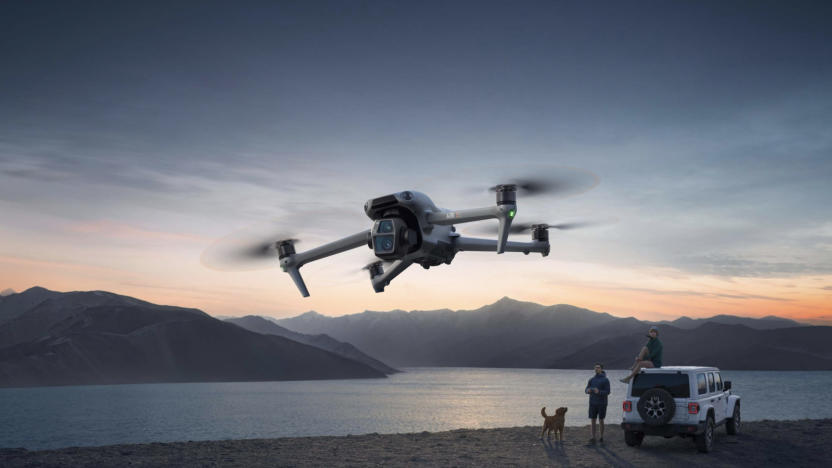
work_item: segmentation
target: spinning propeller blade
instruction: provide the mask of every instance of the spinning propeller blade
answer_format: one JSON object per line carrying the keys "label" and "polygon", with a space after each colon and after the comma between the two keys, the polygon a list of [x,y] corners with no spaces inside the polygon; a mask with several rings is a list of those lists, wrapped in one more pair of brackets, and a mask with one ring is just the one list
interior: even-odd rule
{"label": "spinning propeller blade", "polygon": [[486,177],[492,183],[488,190],[494,193],[499,185],[512,185],[516,187],[518,200],[541,196],[551,196],[564,197],[578,194],[588,191],[599,184],[599,178],[591,172],[571,167],[547,165],[541,165],[540,167],[524,168],[524,174],[513,173],[509,170],[502,169]]}
{"label": "spinning propeller blade", "polygon": [[[524,223],[514,222],[509,229],[510,234],[518,234],[530,232],[537,228],[565,230],[571,230],[608,224],[611,221],[594,221],[586,221],[563,223]],[[476,226],[472,226],[469,230],[473,233],[488,235],[497,235],[498,231],[497,225],[489,224],[481,224]]]}
{"label": "spinning propeller blade", "polygon": [[271,268],[279,266],[278,260],[277,243],[283,241],[289,241],[296,245],[299,241],[291,234],[284,232],[276,232],[266,233],[264,229],[247,228],[235,232],[216,241],[204,251],[201,257],[202,264],[208,268],[221,271],[244,271]]}

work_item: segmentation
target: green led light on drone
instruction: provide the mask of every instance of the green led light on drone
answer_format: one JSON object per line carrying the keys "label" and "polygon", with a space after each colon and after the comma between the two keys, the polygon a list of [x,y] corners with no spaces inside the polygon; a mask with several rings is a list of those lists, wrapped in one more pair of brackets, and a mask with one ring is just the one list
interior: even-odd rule
{"label": "green led light on drone", "polygon": [[513,218],[514,217],[516,212],[514,211],[516,210],[510,210],[509,213],[508,212],[510,218]]}

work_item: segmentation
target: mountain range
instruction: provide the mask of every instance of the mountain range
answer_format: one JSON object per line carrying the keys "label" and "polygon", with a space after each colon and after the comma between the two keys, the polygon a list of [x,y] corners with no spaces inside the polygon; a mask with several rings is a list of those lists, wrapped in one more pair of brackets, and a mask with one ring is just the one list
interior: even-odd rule
{"label": "mountain range", "polygon": [[[617,317],[567,305],[546,306],[504,298],[495,303],[475,310],[457,311],[448,310],[372,312],[333,317],[310,312],[291,318],[275,320],[281,326],[302,333],[325,333],[338,340],[347,341],[377,358],[394,366],[448,366],[546,368],[591,368],[595,362],[603,362],[607,368],[627,368],[644,343],[648,327],[657,323]],[[675,321],[658,323],[663,344],[665,365],[710,365],[728,369],[782,370],[787,369],[832,369],[832,327],[806,325],[778,317],[752,318],[729,316],[717,316],[710,319],[692,319],[683,317]]]}
{"label": "mountain range", "polygon": [[672,321],[662,321],[657,323],[671,325],[678,328],[687,329],[694,329],[706,323],[719,323],[729,325],[744,325],[750,328],[757,329],[770,329],[785,328],[805,326],[805,325],[790,319],[773,316],[768,316],[760,318],[753,318],[728,315],[719,315],[707,318],[694,319],[684,316]]}
{"label": "mountain range", "polygon": [[[455,366],[537,368],[590,368],[594,362],[602,362],[609,368],[626,368],[646,340],[645,333],[651,323],[567,305],[543,305],[506,298],[474,310],[376,311],[333,317],[310,312],[282,320],[252,316],[219,320],[196,309],[160,305],[103,291],[58,292],[36,287],[0,297],[0,387],[161,382],[323,379],[332,378],[381,378],[402,366]],[[707,319],[682,318],[658,323],[664,347],[664,365],[712,365],[727,369],[802,370],[832,370],[832,327],[806,325],[774,316],[758,319],[730,316],[718,316]]]}
{"label": "mountain range", "polygon": [[[325,333],[337,339],[349,342],[368,353],[395,366],[491,366],[491,361],[527,344],[554,337],[569,336],[582,330],[615,319],[610,315],[567,305],[546,306],[504,298],[495,303],[475,310],[457,311],[446,309],[431,311],[416,311],[366,312],[338,317],[329,317],[311,312],[292,318],[277,321],[278,325],[303,333]],[[521,363],[520,367],[541,367]]]}
{"label": "mountain range", "polygon": [[100,291],[62,293],[35,287],[21,293],[0,297],[0,387],[23,386],[207,381],[285,380],[343,378],[384,378],[385,374],[365,364],[334,353],[280,336],[259,334],[214,318],[199,310],[153,304],[133,298]]}

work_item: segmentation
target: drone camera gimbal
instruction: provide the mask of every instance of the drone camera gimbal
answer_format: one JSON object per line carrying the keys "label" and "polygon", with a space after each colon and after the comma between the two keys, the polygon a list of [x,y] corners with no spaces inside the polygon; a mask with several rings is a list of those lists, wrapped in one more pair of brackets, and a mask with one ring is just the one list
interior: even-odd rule
{"label": "drone camera gimbal", "polygon": [[375,255],[381,259],[392,260],[403,256],[414,247],[418,245],[418,235],[416,230],[409,227],[405,220],[397,217],[386,218],[375,221],[374,226],[371,232],[371,240],[369,245],[373,250]]}

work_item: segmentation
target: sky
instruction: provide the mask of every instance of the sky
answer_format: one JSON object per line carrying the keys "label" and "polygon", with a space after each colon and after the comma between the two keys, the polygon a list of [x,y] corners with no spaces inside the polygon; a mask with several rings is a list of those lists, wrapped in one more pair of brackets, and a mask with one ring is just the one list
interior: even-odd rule
{"label": "sky", "polygon": [[[475,309],[505,296],[549,305],[563,303],[645,320],[730,314],[755,317],[776,315],[818,324],[832,324],[832,33],[829,2],[602,2],[362,2],[6,2],[0,9],[0,289],[107,290],[155,302],[200,308],[211,314],[286,317],[312,310],[331,316],[371,310]],[[377,295],[362,267],[372,255],[364,248],[305,265],[301,271],[312,295],[304,299],[280,268],[233,272],[210,270],[199,259],[216,240],[240,230],[292,232],[301,251],[372,227],[362,208],[365,200],[407,189],[424,192],[440,207],[456,209],[492,206],[494,197],[484,189],[515,176],[556,173],[561,170],[594,173],[598,186],[575,196],[518,200],[517,222],[608,221],[588,229],[551,232],[550,256],[462,252],[450,266],[408,269]]]}

